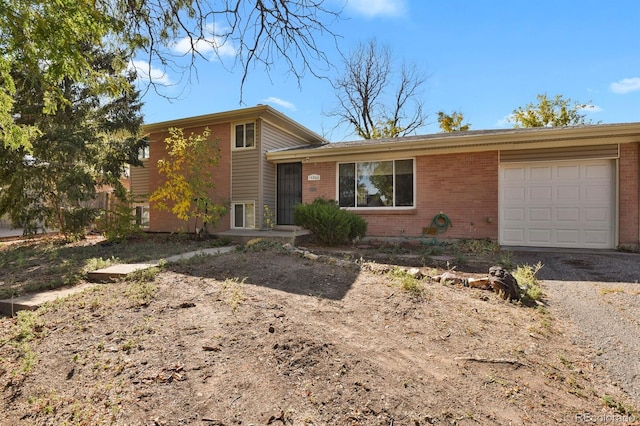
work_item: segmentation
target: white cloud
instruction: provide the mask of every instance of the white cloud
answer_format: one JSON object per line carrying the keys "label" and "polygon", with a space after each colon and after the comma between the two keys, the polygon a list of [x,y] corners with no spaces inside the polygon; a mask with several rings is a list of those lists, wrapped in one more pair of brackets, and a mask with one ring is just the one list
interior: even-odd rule
{"label": "white cloud", "polygon": [[288,101],[286,101],[276,97],[270,97],[265,99],[264,98],[263,102],[275,104],[292,111],[296,111],[297,110],[296,105]]}
{"label": "white cloud", "polygon": [[582,111],[587,113],[596,112],[602,112],[603,110],[602,108],[596,105],[588,104],[581,108],[579,108],[579,111]]}
{"label": "white cloud", "polygon": [[209,56],[211,57],[216,55],[221,56],[229,56],[233,57],[237,54],[236,50],[230,42],[225,42],[223,38],[215,35],[215,25],[210,24],[204,29],[208,36],[203,39],[193,41],[188,37],[184,37],[179,39],[173,44],[172,49],[175,52],[182,55],[190,54],[194,50],[204,56]]}
{"label": "white cloud", "polygon": [[509,127],[513,127],[513,121],[514,117],[515,117],[513,113],[511,113],[498,120],[496,123],[496,127],[501,128]]}
{"label": "white cloud", "polygon": [[610,90],[615,93],[620,94],[625,94],[631,92],[640,90],[640,77],[635,77],[633,78],[626,78],[616,82],[610,84]]}
{"label": "white cloud", "polygon": [[362,15],[371,18],[378,16],[400,16],[404,14],[406,10],[406,0],[348,0],[347,7]]}
{"label": "white cloud", "polygon": [[173,83],[167,74],[162,70],[151,65],[146,61],[138,60],[134,60],[129,63],[128,69],[135,69],[137,74],[137,78],[142,81],[155,83],[163,85],[172,85]]}

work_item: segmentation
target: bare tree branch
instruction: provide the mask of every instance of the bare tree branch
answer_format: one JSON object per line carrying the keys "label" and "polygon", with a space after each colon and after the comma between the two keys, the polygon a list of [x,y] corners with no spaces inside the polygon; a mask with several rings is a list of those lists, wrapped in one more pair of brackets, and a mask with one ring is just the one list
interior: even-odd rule
{"label": "bare tree branch", "polygon": [[[121,23],[126,44],[130,46],[132,57],[135,52],[144,52],[149,66],[160,64],[164,71],[171,70],[197,75],[196,62],[198,58],[208,59],[212,55],[224,64],[222,49],[233,48],[236,54],[232,62],[241,66],[240,84],[241,88],[240,99],[242,104],[244,86],[251,70],[257,65],[261,65],[267,73],[272,72],[279,63],[284,62],[288,72],[294,75],[299,84],[307,72],[317,77],[328,71],[331,65],[326,54],[319,46],[316,38],[328,35],[335,39],[336,35],[328,27],[339,18],[339,10],[332,10],[325,6],[326,0],[117,0],[97,0],[103,10],[110,10]],[[177,39],[182,39],[189,48],[185,51],[175,52]],[[178,59],[185,56],[191,56],[188,65],[178,65]],[[150,84],[157,90],[160,83],[157,78],[150,76]],[[115,3],[117,10],[113,9]]]}

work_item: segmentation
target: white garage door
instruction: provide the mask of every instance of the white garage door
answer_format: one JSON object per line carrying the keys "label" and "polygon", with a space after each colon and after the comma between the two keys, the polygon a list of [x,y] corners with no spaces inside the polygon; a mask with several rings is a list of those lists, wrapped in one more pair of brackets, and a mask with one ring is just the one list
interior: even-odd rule
{"label": "white garage door", "polygon": [[577,160],[573,161],[534,163],[514,163],[502,164],[500,168],[500,244],[518,246],[585,248],[614,248],[615,188],[614,160]]}

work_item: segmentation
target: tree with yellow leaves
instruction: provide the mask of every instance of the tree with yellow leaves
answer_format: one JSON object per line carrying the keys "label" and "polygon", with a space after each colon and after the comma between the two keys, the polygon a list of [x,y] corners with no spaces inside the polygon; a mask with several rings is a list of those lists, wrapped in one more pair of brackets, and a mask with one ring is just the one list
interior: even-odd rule
{"label": "tree with yellow leaves", "polygon": [[[164,184],[154,191],[150,197],[150,202],[155,203],[155,207],[160,210],[170,211],[178,218],[186,221],[195,218],[194,232],[200,235],[199,229],[206,231],[208,225],[216,226],[228,210],[227,203],[215,203],[211,194],[215,186],[212,171],[219,164],[220,152],[216,140],[210,140],[211,131],[207,128],[200,134],[191,133],[187,138],[184,134],[183,129],[177,128],[169,128],[170,136],[165,139],[166,149],[168,156],[159,160],[157,164],[158,172],[166,177]],[[198,228],[198,220],[202,221],[202,227]]]}

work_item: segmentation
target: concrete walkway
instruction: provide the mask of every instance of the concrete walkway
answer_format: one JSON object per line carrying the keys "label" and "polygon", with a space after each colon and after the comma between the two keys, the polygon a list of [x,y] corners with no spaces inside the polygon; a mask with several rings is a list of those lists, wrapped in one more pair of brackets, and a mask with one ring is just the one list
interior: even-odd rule
{"label": "concrete walkway", "polygon": [[[133,272],[158,266],[164,263],[173,263],[192,258],[196,256],[205,256],[216,255],[229,252],[235,250],[235,246],[221,247],[204,249],[185,253],[168,257],[164,259],[135,264],[119,264],[87,273],[87,280],[96,283],[110,282],[123,277]],[[99,285],[87,283],[69,288],[60,289],[24,295],[9,299],[0,300],[0,313],[13,316],[17,311],[24,310],[35,310],[43,304],[81,292],[89,288]]]}

